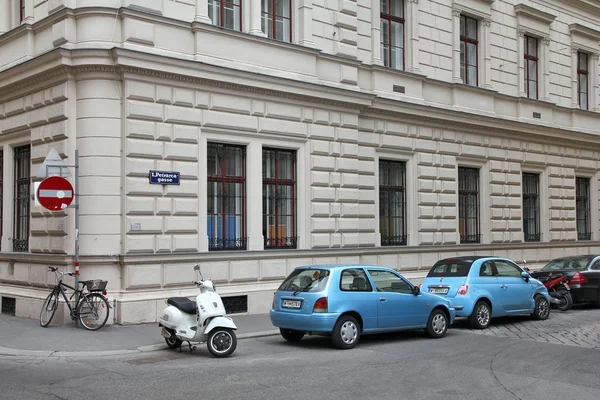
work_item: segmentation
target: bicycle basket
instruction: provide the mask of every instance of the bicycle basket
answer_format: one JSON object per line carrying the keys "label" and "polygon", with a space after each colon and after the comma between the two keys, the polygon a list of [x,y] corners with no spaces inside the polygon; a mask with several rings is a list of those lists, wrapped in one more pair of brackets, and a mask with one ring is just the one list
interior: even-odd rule
{"label": "bicycle basket", "polygon": [[87,286],[88,291],[92,292],[99,291],[104,291],[106,287],[108,282],[107,281],[99,280],[90,280],[85,282],[86,288]]}

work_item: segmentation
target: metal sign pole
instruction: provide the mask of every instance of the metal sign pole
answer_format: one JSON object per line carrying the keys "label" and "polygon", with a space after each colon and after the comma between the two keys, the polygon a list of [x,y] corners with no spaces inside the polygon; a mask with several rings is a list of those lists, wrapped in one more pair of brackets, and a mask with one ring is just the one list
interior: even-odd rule
{"label": "metal sign pole", "polygon": [[[71,167],[75,169],[74,196],[74,203],[64,208],[75,208],[75,247],[74,251],[75,277],[75,288],[78,289],[79,279],[79,204],[79,152],[76,148],[75,153],[75,161],[74,165],[46,164],[46,178],[48,175],[48,168],[53,167],[59,169],[59,176],[62,176],[62,170]],[[79,297],[77,292],[75,292],[75,304],[77,304]]]}

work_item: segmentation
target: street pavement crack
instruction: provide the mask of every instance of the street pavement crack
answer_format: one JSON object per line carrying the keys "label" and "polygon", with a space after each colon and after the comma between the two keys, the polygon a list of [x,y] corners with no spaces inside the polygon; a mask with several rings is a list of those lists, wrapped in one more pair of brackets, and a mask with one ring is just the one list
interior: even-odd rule
{"label": "street pavement crack", "polygon": [[491,373],[493,377],[504,390],[509,393],[517,399],[522,400],[522,399],[504,385],[499,379],[493,367],[494,362],[500,354],[507,350],[513,346],[517,345],[519,343],[513,343],[501,349],[496,353],[495,353],[490,362],[490,366],[489,368]]}

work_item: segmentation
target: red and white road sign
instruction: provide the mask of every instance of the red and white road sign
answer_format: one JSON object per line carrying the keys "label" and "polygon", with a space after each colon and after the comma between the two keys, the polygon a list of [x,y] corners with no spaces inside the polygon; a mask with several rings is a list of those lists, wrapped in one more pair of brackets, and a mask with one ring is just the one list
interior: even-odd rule
{"label": "red and white road sign", "polygon": [[52,176],[43,180],[40,184],[37,191],[37,197],[40,204],[45,208],[49,210],[60,210],[69,206],[73,200],[74,196],[74,191],[72,186],[67,179],[57,176]]}

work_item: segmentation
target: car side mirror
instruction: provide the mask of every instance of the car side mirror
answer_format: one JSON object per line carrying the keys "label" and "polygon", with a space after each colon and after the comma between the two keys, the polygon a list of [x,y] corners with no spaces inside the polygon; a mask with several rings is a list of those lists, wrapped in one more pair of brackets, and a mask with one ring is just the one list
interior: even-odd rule
{"label": "car side mirror", "polygon": [[420,292],[420,288],[418,286],[414,286],[412,289],[412,291],[415,296],[419,294]]}
{"label": "car side mirror", "polygon": [[529,282],[530,276],[528,272],[523,271],[522,273],[521,271],[521,275],[523,279],[527,282]]}

